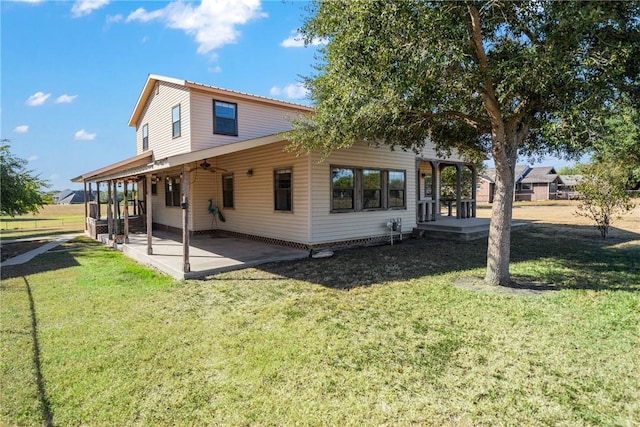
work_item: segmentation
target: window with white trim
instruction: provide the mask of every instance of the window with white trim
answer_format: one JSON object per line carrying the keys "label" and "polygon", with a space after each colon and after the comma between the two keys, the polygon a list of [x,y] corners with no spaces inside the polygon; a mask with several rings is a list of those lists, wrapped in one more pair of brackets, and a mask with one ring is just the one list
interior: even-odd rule
{"label": "window with white trim", "polygon": [[237,104],[215,100],[213,101],[214,133],[218,134],[236,136],[238,135],[237,122]]}
{"label": "window with white trim", "polygon": [[149,148],[148,135],[148,124],[144,124],[142,128],[142,146],[143,150],[147,150]]}
{"label": "window with white trim", "polygon": [[177,105],[172,108],[172,137],[175,138],[180,136],[181,134],[181,111],[180,104]]}

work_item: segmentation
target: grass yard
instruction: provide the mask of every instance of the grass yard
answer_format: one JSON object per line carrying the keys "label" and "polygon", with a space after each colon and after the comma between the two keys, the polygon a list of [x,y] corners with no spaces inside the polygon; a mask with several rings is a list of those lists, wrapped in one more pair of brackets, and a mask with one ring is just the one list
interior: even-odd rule
{"label": "grass yard", "polygon": [[205,281],[173,281],[83,237],[24,266],[2,268],[1,290],[1,331],[0,424],[13,425],[426,425],[640,425],[640,232],[632,215],[628,229],[618,229],[612,239],[603,242],[589,226],[535,223],[512,234],[512,273],[521,281],[541,281],[555,289],[538,296],[517,296],[465,290],[453,285],[462,278],[482,275],[487,243],[413,240],[397,245],[339,251],[332,258],[281,263],[219,275]]}

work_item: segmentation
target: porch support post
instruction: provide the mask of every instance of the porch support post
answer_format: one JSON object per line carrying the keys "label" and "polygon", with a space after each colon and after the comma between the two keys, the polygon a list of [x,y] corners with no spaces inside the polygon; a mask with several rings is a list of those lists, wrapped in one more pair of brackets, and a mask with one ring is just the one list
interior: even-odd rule
{"label": "porch support post", "polygon": [[441,211],[440,202],[440,195],[441,191],[440,184],[441,179],[440,166],[440,161],[432,161],[432,190],[433,200],[435,201],[434,212],[434,220],[436,220]]}
{"label": "porch support post", "polygon": [[100,220],[101,218],[101,207],[100,188],[100,184],[99,180],[96,184],[97,192],[97,218],[95,219]]}
{"label": "porch support post", "polygon": [[456,163],[456,218],[461,218],[466,216],[462,215],[461,190],[462,165]]}
{"label": "porch support post", "polygon": [[108,234],[108,238],[111,239],[113,238],[113,232],[114,234],[113,225],[112,200],[112,182],[110,179],[107,183],[107,216]]}
{"label": "porch support post", "polygon": [[183,170],[181,183],[182,193],[182,204],[181,202],[182,214],[183,240],[183,272],[186,273],[190,272],[189,247],[190,243],[189,228],[189,221],[188,221],[190,212],[189,207],[189,198],[190,170],[188,166],[184,165]]}
{"label": "porch support post", "polygon": [[[84,213],[84,218],[85,228],[84,226],[85,231],[87,230],[87,226],[88,208],[87,186],[87,181],[83,179],[83,187]],[[91,184],[89,184],[89,189],[91,188]]]}
{"label": "porch support post", "polygon": [[432,190],[431,188],[432,199],[434,202],[432,210],[432,216],[429,220],[436,221],[437,216],[440,212],[440,195],[438,175],[439,162],[431,162],[431,170],[432,178],[431,182]]}
{"label": "porch support post", "polygon": [[146,218],[146,224],[147,246],[147,255],[153,255],[152,240],[152,175],[147,173],[146,178],[146,186],[145,184],[146,192],[145,202]]}
{"label": "porch support post", "polygon": [[127,244],[129,243],[129,226],[128,203],[128,189],[129,183],[126,179],[124,182],[124,243]]}
{"label": "porch support post", "polygon": [[471,165],[470,167],[472,172],[472,179],[471,186],[472,184],[471,193],[471,197],[473,201],[472,204],[472,217],[475,218],[477,213],[477,170],[475,165]]}

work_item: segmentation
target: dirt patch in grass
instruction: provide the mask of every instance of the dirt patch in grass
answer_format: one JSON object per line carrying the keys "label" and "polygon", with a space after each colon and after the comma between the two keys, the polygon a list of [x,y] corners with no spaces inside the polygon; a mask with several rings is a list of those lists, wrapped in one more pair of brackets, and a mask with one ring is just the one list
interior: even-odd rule
{"label": "dirt patch in grass", "polygon": [[522,277],[512,277],[512,283],[507,286],[498,286],[487,284],[482,277],[476,276],[463,276],[457,278],[453,283],[454,286],[460,289],[493,294],[512,296],[540,296],[555,291],[560,289],[555,285],[533,280]]}

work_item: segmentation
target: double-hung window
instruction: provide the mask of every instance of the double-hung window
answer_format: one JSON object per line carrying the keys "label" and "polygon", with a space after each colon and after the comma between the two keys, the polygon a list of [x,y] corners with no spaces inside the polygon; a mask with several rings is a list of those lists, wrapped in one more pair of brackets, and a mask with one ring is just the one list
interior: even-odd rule
{"label": "double-hung window", "polygon": [[142,128],[142,146],[143,150],[147,150],[149,148],[148,133],[148,124],[144,124]]}
{"label": "double-hung window", "polygon": [[338,212],[365,211],[372,210],[406,208],[406,171],[394,170],[332,166],[331,171],[331,212]]}
{"label": "double-hung window", "polygon": [[353,210],[355,206],[355,201],[354,197],[355,193],[355,169],[338,167],[332,167],[332,210],[336,211]]}
{"label": "double-hung window", "polygon": [[177,105],[172,108],[172,137],[175,138],[180,136],[181,134],[181,110],[180,105]]}
{"label": "double-hung window", "polygon": [[292,211],[292,168],[284,168],[274,170],[274,210],[279,211]]}
{"label": "double-hung window", "polygon": [[172,177],[167,177],[165,184],[165,196],[166,206],[180,206],[181,199],[180,182],[180,177],[174,176]]}
{"label": "double-hung window", "polygon": [[238,135],[237,116],[237,104],[215,100],[213,101],[214,117],[214,133],[218,134],[236,136]]}
{"label": "double-hung window", "polygon": [[222,178],[223,205],[224,208],[234,208],[233,179],[233,175],[229,174],[230,175],[223,175]]}
{"label": "double-hung window", "polygon": [[394,171],[392,170],[388,172],[388,189],[389,187],[388,204],[388,208],[399,208],[406,207],[406,176],[404,171]]}

